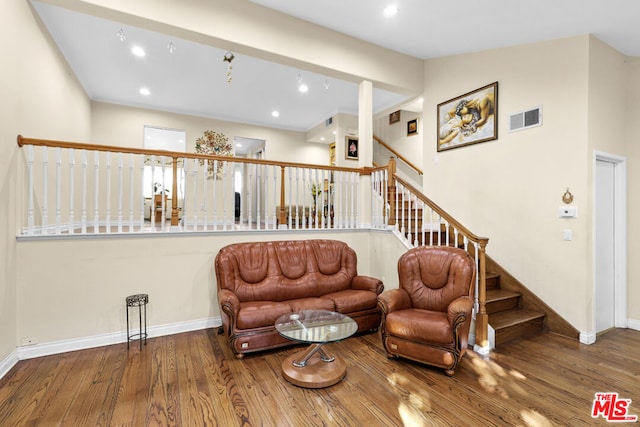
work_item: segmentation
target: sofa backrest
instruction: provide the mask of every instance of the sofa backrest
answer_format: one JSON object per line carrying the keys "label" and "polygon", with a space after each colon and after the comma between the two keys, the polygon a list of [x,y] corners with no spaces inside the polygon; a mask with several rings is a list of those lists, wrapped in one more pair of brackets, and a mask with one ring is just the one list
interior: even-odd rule
{"label": "sofa backrest", "polygon": [[344,242],[333,240],[301,240],[299,241],[277,241],[238,243],[229,245],[221,249],[216,257],[215,266],[218,289],[227,289],[234,293],[241,302],[250,301],[281,301],[299,298],[320,296],[329,293],[350,288],[352,279],[357,275],[357,257],[354,251]]}

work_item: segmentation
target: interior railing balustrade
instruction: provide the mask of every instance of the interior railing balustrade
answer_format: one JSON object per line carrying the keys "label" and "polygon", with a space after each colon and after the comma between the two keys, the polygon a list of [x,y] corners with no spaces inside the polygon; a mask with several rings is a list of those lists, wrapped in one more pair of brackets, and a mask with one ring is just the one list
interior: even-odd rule
{"label": "interior railing balustrade", "polygon": [[[388,165],[372,168],[350,168],[133,148],[18,137],[18,145],[23,148],[25,163],[25,185],[21,195],[25,216],[20,225],[19,236],[53,237],[72,234],[87,235],[131,233],[244,231],[249,230],[306,230],[371,228],[390,229],[409,247],[421,245],[445,245],[463,247],[476,259],[478,267],[475,311],[476,319],[476,345],[488,349],[486,301],[486,278],[485,249],[489,239],[476,236],[396,173],[396,160],[391,158]],[[371,191],[371,206],[363,213],[360,201],[364,191]]]}

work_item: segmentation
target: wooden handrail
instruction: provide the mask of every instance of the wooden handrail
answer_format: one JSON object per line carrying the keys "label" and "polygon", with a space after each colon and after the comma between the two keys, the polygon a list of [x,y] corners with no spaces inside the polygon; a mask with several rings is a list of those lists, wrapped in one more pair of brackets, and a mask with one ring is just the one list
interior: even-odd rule
{"label": "wooden handrail", "polygon": [[373,139],[388,150],[395,156],[417,172],[419,175],[423,175],[423,171],[391,147],[378,137],[374,135],[373,134]]}
{"label": "wooden handrail", "polygon": [[166,150],[154,150],[126,147],[83,143],[43,139],[29,138],[18,135],[17,140],[18,146],[28,145],[54,147],[73,149],[123,153],[132,154],[152,155],[176,158],[207,159],[208,160],[229,161],[241,163],[248,163],[287,167],[309,168],[349,172],[357,172],[363,175],[370,174],[365,168],[354,168],[313,164],[292,162],[288,162],[249,158],[208,155],[196,153],[168,151]]}
{"label": "wooden handrail", "polygon": [[400,177],[396,174],[394,178],[415,195],[422,201],[429,206],[448,222],[464,233],[472,241],[486,245],[489,239],[485,237],[480,237],[473,233],[456,220],[453,217],[427,197],[419,190],[408,182]]}

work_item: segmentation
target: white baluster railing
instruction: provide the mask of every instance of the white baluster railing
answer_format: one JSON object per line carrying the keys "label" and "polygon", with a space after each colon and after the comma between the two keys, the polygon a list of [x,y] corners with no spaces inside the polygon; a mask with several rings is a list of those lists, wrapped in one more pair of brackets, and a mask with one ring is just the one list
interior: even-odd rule
{"label": "white baluster railing", "polygon": [[[321,166],[170,152],[30,139],[19,137],[19,145],[26,145],[25,219],[21,235],[110,234],[194,231],[306,229],[318,230],[359,227],[359,205],[360,169]],[[386,172],[379,171],[374,179],[375,190],[382,198],[378,203],[386,204]],[[384,227],[387,221],[386,210],[377,205],[374,221],[377,227]],[[235,188],[236,173],[241,175],[242,187]],[[236,192],[240,194],[240,204],[235,208]],[[50,162],[55,156],[55,172]]]}

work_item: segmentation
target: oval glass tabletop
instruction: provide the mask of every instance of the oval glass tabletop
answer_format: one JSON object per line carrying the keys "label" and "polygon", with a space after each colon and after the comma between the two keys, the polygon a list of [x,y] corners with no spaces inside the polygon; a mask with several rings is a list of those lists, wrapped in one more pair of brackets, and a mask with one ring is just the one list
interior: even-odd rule
{"label": "oval glass tabletop", "polygon": [[357,331],[357,323],[348,316],[335,312],[320,310],[303,310],[298,312],[287,314],[280,317],[276,320],[275,327],[278,332],[283,336],[292,340],[307,343],[327,343],[342,340],[351,336]]}

